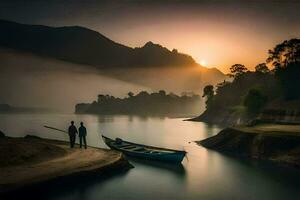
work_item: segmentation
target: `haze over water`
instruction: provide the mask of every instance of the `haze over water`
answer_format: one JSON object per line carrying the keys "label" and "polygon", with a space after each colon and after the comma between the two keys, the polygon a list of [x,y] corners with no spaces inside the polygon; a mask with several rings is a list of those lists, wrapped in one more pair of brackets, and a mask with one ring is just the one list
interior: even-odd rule
{"label": "haze over water", "polygon": [[43,199],[59,200],[64,199],[140,199],[202,199],[209,200],[232,199],[244,199],[248,200],[257,199],[272,200],[295,199],[300,198],[300,176],[299,172],[291,168],[278,167],[253,161],[245,161],[234,158],[200,147],[193,143],[187,142],[203,139],[218,133],[220,127],[199,122],[187,122],[180,118],[159,118],[128,116],[108,116],[61,114],[0,114],[0,129],[11,136],[22,136],[29,134],[53,139],[68,140],[67,135],[43,128],[45,124],[56,127],[66,129],[70,120],[74,120],[77,124],[81,121],[85,122],[88,130],[88,145],[107,148],[100,137],[100,133],[112,138],[119,137],[134,142],[164,147],[186,150],[188,153],[181,166],[177,167],[153,162],[147,163],[137,160],[129,160],[136,167],[127,172],[102,181],[97,179],[90,182],[84,182],[73,188],[64,189],[52,188],[40,194]]}

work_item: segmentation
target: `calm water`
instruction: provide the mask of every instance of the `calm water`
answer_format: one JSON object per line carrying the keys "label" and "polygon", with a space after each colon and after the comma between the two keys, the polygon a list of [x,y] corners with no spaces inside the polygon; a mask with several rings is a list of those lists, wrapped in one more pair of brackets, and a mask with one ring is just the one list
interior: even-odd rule
{"label": "calm water", "polygon": [[68,140],[65,134],[45,129],[42,125],[48,125],[60,128],[66,129],[70,120],[74,120],[77,124],[81,121],[85,122],[88,130],[88,145],[107,148],[100,138],[100,134],[112,137],[118,137],[135,142],[164,147],[184,149],[188,152],[187,157],[183,162],[182,166],[175,167],[171,165],[161,164],[156,162],[144,163],[138,160],[130,160],[135,168],[125,173],[102,180],[89,182],[69,188],[56,188],[40,198],[55,200],[84,199],[88,200],[101,199],[167,199],[197,199],[210,200],[233,199],[260,199],[267,200],[300,199],[300,170],[272,166],[268,164],[238,160],[203,148],[189,142],[206,138],[215,134],[219,131],[219,127],[197,122],[186,122],[176,118],[146,118],[126,116],[65,115],[53,114],[13,114],[8,115],[0,115],[0,130],[12,136],[22,136],[29,134],[55,139]]}

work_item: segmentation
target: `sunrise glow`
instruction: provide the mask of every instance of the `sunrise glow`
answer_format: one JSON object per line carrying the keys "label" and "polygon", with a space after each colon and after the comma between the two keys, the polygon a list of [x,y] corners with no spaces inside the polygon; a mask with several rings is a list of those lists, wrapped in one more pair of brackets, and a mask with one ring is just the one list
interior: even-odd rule
{"label": "sunrise glow", "polygon": [[207,64],[208,63],[204,60],[200,60],[200,65],[205,67]]}
{"label": "sunrise glow", "polygon": [[91,199],[126,200],[155,199],[159,200],[214,199],[228,200],[235,199],[254,199],[272,200],[299,199],[300,171],[300,0],[94,0],[54,0],[48,1],[26,0],[1,0],[0,7],[0,188],[0,199],[42,199],[61,200],[76,199],[87,200]]}

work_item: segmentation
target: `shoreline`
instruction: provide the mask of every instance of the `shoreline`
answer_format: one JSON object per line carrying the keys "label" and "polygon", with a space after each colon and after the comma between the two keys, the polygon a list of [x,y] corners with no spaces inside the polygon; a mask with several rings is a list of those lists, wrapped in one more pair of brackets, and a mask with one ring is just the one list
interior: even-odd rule
{"label": "shoreline", "polygon": [[[134,167],[124,158],[122,153],[112,150],[89,147],[86,149],[80,149],[77,144],[74,149],[69,149],[69,143],[61,141],[45,139],[31,136],[22,138],[16,138],[4,137],[0,138],[1,148],[10,149],[9,155],[1,154],[0,173],[0,196],[8,196],[13,195],[17,191],[35,190],[39,188],[45,188],[54,185],[59,184],[63,187],[67,187],[68,183],[74,183],[93,178],[98,180],[102,180],[104,176],[111,175],[129,170]],[[19,157],[14,155],[14,154],[19,155]]]}
{"label": "shoreline", "polygon": [[237,157],[251,159],[270,161],[277,164],[300,168],[300,126],[290,125],[282,125],[275,124],[271,125],[262,125],[251,127],[243,127],[225,128],[216,135],[200,141],[195,142],[206,148]]}
{"label": "shoreline", "polygon": [[200,115],[199,116],[187,119],[186,121],[201,122],[207,123],[209,124],[213,124],[221,126],[233,126],[246,123],[250,120],[246,118],[239,115],[237,115],[234,113],[229,113],[228,111],[224,110],[218,111],[219,114],[216,117],[215,112],[209,112],[206,110]]}

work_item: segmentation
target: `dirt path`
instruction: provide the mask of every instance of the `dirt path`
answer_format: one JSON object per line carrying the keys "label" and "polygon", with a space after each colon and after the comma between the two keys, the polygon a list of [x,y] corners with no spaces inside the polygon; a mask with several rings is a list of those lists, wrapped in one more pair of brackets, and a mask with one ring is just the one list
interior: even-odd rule
{"label": "dirt path", "polygon": [[77,147],[73,149],[70,149],[67,143],[47,140],[43,140],[43,142],[54,144],[58,147],[63,149],[66,153],[58,157],[54,158],[46,159],[43,161],[35,163],[27,163],[19,165],[11,166],[0,167],[0,191],[4,191],[14,189],[28,185],[45,181],[53,179],[57,177],[70,176],[78,173],[95,172],[101,172],[101,168],[102,169],[115,164],[119,162],[126,162],[123,157],[121,153],[115,151],[95,148],[81,149]]}

